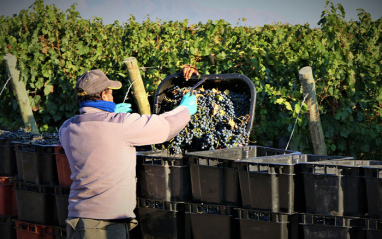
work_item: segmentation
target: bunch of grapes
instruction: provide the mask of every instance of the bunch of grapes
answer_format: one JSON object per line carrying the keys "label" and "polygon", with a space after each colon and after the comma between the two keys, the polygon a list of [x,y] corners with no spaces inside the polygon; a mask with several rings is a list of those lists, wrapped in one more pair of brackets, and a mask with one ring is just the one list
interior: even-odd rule
{"label": "bunch of grapes", "polygon": [[[228,90],[222,91],[215,89],[211,89],[205,90],[202,88],[196,91],[198,106],[197,112],[192,116],[190,121],[182,131],[168,143],[164,144],[172,154],[180,154],[187,151],[210,150],[221,148],[229,148],[247,144],[249,134],[246,129],[249,118],[248,111],[250,102],[250,98],[245,94],[235,93]],[[170,110],[179,105],[182,97],[191,89],[187,87],[181,88],[176,86],[166,91],[161,104],[161,113]]]}
{"label": "bunch of grapes", "polygon": [[30,144],[47,145],[53,145],[58,144],[60,143],[59,138],[59,134],[58,132],[54,132],[52,133],[43,133],[39,136],[37,137],[35,137],[30,141],[26,143]]}
{"label": "bunch of grapes", "polygon": [[22,141],[18,148],[20,151],[29,152],[38,152],[36,147],[46,146],[50,146],[58,144],[60,144],[58,132],[50,133],[45,133],[44,131],[44,133],[37,135],[31,139]]}
{"label": "bunch of grapes", "polygon": [[16,131],[14,131],[0,130],[0,138],[3,139],[11,139],[17,141],[24,142],[29,140],[37,136],[37,135],[23,128],[20,128]]}
{"label": "bunch of grapes", "polygon": [[59,138],[59,134],[58,132],[48,133],[43,132],[42,134],[36,134],[29,131],[23,128],[21,128],[16,131],[14,131],[0,130],[0,138],[3,139],[11,139],[18,142],[32,144],[49,145],[58,144],[60,143]]}

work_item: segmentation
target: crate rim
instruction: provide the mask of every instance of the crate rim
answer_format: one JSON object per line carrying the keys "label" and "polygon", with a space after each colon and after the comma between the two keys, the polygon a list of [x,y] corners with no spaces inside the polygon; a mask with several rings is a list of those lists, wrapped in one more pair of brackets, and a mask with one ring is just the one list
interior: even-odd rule
{"label": "crate rim", "polygon": [[11,143],[16,144],[24,145],[33,146],[50,147],[62,147],[61,144],[54,144],[46,145],[34,143],[27,143],[20,141],[11,141]]}
{"label": "crate rim", "polygon": [[[280,157],[284,157],[290,155],[296,156],[300,158],[301,152],[289,150],[284,150],[285,152],[289,152],[291,153],[278,154],[274,155],[264,156],[254,157],[246,159],[238,159],[222,158],[221,156],[207,155],[202,155],[205,153],[210,151],[208,150],[204,150],[206,151],[198,151],[188,152],[183,155],[188,158],[197,157],[198,159],[217,160],[220,162],[247,163],[252,162],[248,160],[267,159],[273,157],[279,158]],[[268,147],[256,145],[244,145],[246,146],[241,146],[229,148],[218,149],[212,150],[215,152],[221,151],[221,152],[238,149],[242,150],[246,147],[258,147],[266,149],[277,149],[275,148]],[[253,161],[254,163],[259,164],[260,162]],[[268,162],[262,162],[265,164],[271,164]],[[293,164],[284,164],[287,165],[295,165]],[[280,164],[281,166],[281,163],[274,163],[276,164]]]}

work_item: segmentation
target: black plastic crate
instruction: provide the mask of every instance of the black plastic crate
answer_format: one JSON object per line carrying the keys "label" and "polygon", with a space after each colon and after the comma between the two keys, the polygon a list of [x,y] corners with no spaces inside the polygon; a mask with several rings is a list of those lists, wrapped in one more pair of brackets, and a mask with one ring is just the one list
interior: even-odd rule
{"label": "black plastic crate", "polygon": [[305,195],[306,213],[317,214],[341,216],[353,216],[362,217],[366,215],[367,211],[366,185],[364,180],[362,166],[366,165],[370,162],[366,161],[349,160],[343,159],[345,160],[333,160],[310,163],[301,163],[299,166],[303,179]]}
{"label": "black plastic crate", "polygon": [[301,233],[299,232],[298,221],[298,214],[274,213],[270,212],[239,208],[238,211],[239,215],[237,219],[240,225],[240,238],[243,239],[257,238],[268,239],[278,238],[279,239],[296,239],[301,238]]}
{"label": "black plastic crate", "polygon": [[256,90],[252,80],[245,76],[245,75],[233,73],[227,74],[219,74],[201,75],[200,78],[195,76],[191,77],[188,81],[185,80],[182,73],[176,73],[165,77],[158,86],[154,98],[154,106],[153,113],[158,114],[161,110],[161,106],[164,95],[163,92],[175,86],[179,86],[180,88],[193,86],[202,79],[207,79],[203,84],[203,89],[210,89],[215,88],[221,91],[228,90],[235,92],[241,92],[251,96],[250,98],[249,106],[247,110],[249,116],[247,128],[247,132],[250,132],[252,128],[255,113],[256,97]]}
{"label": "black plastic crate", "polygon": [[43,145],[14,142],[16,153],[16,157],[18,173],[18,180],[23,181],[29,183],[34,183],[40,185],[58,185],[58,176],[55,156],[54,145]]}
{"label": "black plastic crate", "polygon": [[54,228],[54,233],[55,239],[65,239],[67,238],[66,227],[67,226],[58,226]]}
{"label": "black plastic crate", "polygon": [[46,225],[57,225],[57,216],[55,208],[55,201],[53,195],[55,189],[51,186],[47,186],[28,183],[22,182],[15,182],[16,187],[16,197],[18,212],[18,220],[37,224]]}
{"label": "black plastic crate", "polygon": [[17,174],[17,168],[16,157],[14,149],[14,144],[10,143],[16,139],[4,138],[0,138],[0,175],[5,176],[16,176]]}
{"label": "black plastic crate", "polygon": [[366,238],[369,239],[381,239],[382,237],[382,230],[366,230]]}
{"label": "black plastic crate", "polygon": [[[284,213],[293,213],[305,210],[303,196],[303,185],[299,176],[298,164],[305,162],[316,162],[316,161],[332,159],[333,157],[313,155],[297,154],[291,154],[279,155],[276,157],[260,157],[241,160],[237,161],[239,179],[242,202],[242,208],[253,209]],[[340,157],[334,157],[337,159]]]}
{"label": "black plastic crate", "polygon": [[304,238],[315,239],[337,239],[341,238],[352,239],[366,239],[365,226],[365,222],[363,218],[355,217],[332,216],[316,214],[300,214],[300,226],[302,227]]}
{"label": "black plastic crate", "polygon": [[138,198],[137,213],[138,222],[138,226],[141,231],[141,235],[142,239],[156,238],[160,239],[175,238],[179,239],[184,238],[185,234],[184,207],[184,203],[180,202],[170,202],[155,200],[148,199]]}
{"label": "black plastic crate", "polygon": [[297,212],[307,212],[306,207],[305,187],[304,184],[304,175],[300,167],[304,165],[304,163],[311,163],[330,160],[354,160],[354,158],[353,157],[345,156],[326,156],[318,155],[304,154],[302,155],[303,159],[296,165],[296,175],[295,182],[296,186],[295,193],[295,203],[296,207],[295,208]]}
{"label": "black plastic crate", "polygon": [[301,155],[285,155],[277,158],[259,158],[255,160],[249,160],[237,161],[240,187],[243,208],[263,210],[273,212],[295,213],[295,162],[301,158]]}
{"label": "black plastic crate", "polygon": [[364,177],[366,182],[367,201],[368,209],[368,216],[371,218],[375,218],[382,219],[382,161],[370,161],[370,166],[363,166],[364,173]]}
{"label": "black plastic crate", "polygon": [[382,220],[378,219],[372,219],[367,218],[365,221],[366,238],[369,239],[378,239],[382,238]]}
{"label": "black plastic crate", "polygon": [[168,150],[155,150],[151,151],[137,152],[137,176],[138,180],[137,187],[137,195],[139,198],[152,199],[166,201],[187,201],[191,200],[191,183],[189,167],[186,159],[181,155],[170,155]]}
{"label": "black plastic crate", "polygon": [[68,216],[68,207],[69,203],[68,200],[70,192],[70,188],[66,187],[54,187],[54,194],[56,209],[56,211],[58,226],[65,227],[66,225],[65,219],[66,220]]}
{"label": "black plastic crate", "polygon": [[237,211],[234,207],[230,206],[222,205],[217,205],[194,203],[185,203],[185,210],[186,238],[195,239],[206,239],[217,238],[222,239],[239,238],[238,221],[234,220],[237,216]]}
{"label": "black plastic crate", "polygon": [[290,151],[258,146],[247,146],[242,147],[205,151],[190,152],[185,154],[190,165],[190,171],[192,191],[192,197],[194,202],[198,202],[241,206],[241,196],[239,182],[239,178],[237,170],[237,161],[240,159],[255,159],[259,157],[270,158],[281,156],[287,154],[299,154],[299,152]]}
{"label": "black plastic crate", "polygon": [[204,158],[190,159],[190,172],[193,202],[221,204],[237,206],[241,203],[240,194],[239,181],[237,171],[237,166],[235,162],[231,160],[223,160]]}
{"label": "black plastic crate", "polygon": [[17,238],[16,233],[15,224],[13,220],[18,218],[16,217],[18,216],[0,216],[0,234],[2,239],[15,239]]}
{"label": "black plastic crate", "polygon": [[[16,151],[14,147],[15,156],[16,160],[17,174],[17,180],[22,181],[24,181],[23,169],[22,164],[23,166],[23,158],[24,152],[22,151]],[[16,142],[15,142],[16,144],[18,143]]]}

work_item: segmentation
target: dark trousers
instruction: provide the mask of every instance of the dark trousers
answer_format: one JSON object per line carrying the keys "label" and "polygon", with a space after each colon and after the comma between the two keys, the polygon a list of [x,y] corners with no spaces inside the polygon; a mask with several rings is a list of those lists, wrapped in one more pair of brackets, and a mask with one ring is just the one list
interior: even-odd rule
{"label": "dark trousers", "polygon": [[67,235],[67,239],[129,239],[129,232],[133,227],[137,225],[137,221],[135,219],[127,220],[102,220],[82,218],[68,218],[66,221],[67,224],[66,229]]}

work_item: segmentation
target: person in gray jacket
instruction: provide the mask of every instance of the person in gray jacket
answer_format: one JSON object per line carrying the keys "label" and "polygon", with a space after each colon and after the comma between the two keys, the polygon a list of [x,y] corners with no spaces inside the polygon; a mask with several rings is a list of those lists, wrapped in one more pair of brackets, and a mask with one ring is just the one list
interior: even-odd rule
{"label": "person in gray jacket", "polygon": [[195,95],[185,94],[180,105],[171,111],[158,115],[142,115],[135,113],[130,113],[131,109],[127,104],[117,105],[113,102],[112,90],[121,89],[121,82],[109,80],[107,76],[100,70],[90,70],[77,79],[76,88],[80,105],[80,114],[73,117],[64,122],[59,131],[60,142],[64,150],[70,164],[72,184],[70,188],[67,225],[67,238],[73,239],[86,238],[96,239],[101,238],[129,238],[129,229],[134,221],[135,215],[133,211],[136,206],[136,153],[135,146],[139,146],[162,143],[176,136],[188,123],[192,114],[196,113],[197,107]]}

